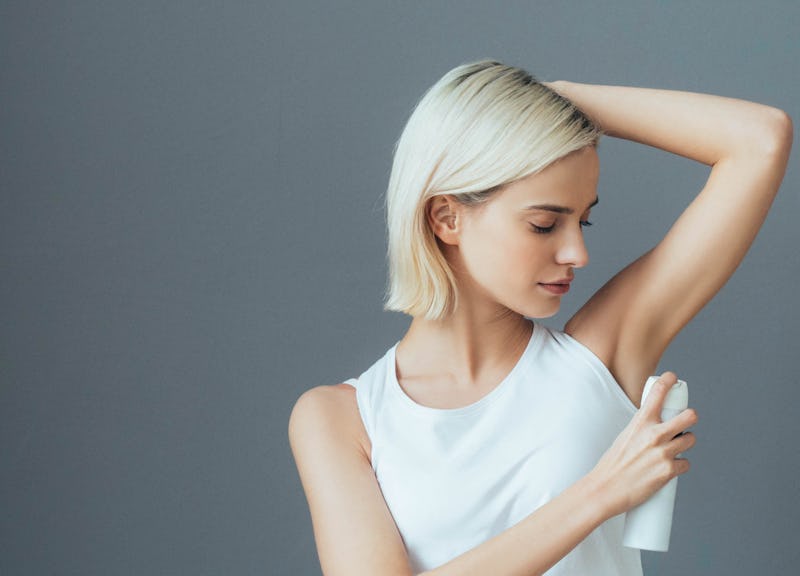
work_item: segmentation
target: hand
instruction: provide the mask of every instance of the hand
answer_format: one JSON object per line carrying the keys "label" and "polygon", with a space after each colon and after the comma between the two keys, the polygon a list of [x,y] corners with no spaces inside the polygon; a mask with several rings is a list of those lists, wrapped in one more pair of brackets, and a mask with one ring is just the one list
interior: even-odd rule
{"label": "hand", "polygon": [[558,92],[557,87],[559,83],[559,81],[550,81],[546,82],[540,81],[539,83],[549,88],[554,91]]}
{"label": "hand", "polygon": [[599,485],[610,517],[622,513],[643,502],[671,479],[688,471],[690,462],[677,456],[695,445],[695,436],[691,432],[681,433],[698,422],[694,409],[687,409],[668,421],[662,422],[660,416],[665,397],[677,380],[675,374],[666,371],[653,387],[645,403],[603,456],[590,474]]}

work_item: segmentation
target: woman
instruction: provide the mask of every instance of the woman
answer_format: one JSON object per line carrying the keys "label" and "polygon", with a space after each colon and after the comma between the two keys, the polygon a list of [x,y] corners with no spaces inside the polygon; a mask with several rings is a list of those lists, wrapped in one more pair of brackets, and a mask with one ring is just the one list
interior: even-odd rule
{"label": "woman", "polygon": [[[621,545],[623,514],[690,467],[679,455],[693,446],[694,435],[679,433],[695,424],[697,415],[689,409],[667,422],[660,422],[661,403],[676,377],[667,372],[638,412],[644,384],[672,339],[733,274],[763,222],[783,176],[791,146],[792,122],[781,110],[743,101],[699,94],[637,88],[537,82],[525,72],[490,60],[455,67],[427,92],[411,116],[396,149],[388,194],[390,286],[386,307],[414,317],[405,337],[356,380],[310,390],[297,401],[289,425],[290,440],[310,507],[320,560],[325,575],[430,575],[641,574],[639,552]],[[576,270],[589,262],[582,233],[597,199],[598,159],[595,147],[601,133],[657,147],[712,166],[707,184],[658,245],[617,274],[568,321],[562,333],[529,321],[555,314]]]}

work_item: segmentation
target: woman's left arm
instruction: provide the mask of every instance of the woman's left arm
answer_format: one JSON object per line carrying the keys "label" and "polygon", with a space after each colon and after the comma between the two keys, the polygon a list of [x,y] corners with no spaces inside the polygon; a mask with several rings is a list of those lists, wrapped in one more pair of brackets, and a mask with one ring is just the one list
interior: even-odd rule
{"label": "woman's left arm", "polygon": [[569,321],[566,330],[593,350],[603,360],[635,403],[639,403],[644,379],[653,372],[669,342],[720,289],[735,271],[762,225],[784,175],[792,141],[792,119],[782,110],[746,101],[710,95],[664,90],[557,82],[548,85],[567,98],[589,115],[608,135],[647,144],[712,166],[707,183],[658,245],[615,276]]}

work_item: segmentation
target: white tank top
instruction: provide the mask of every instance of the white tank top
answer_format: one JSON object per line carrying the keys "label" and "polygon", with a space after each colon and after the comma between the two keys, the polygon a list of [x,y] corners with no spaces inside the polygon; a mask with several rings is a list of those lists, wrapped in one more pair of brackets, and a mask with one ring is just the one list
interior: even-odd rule
{"label": "white tank top", "polygon": [[[514,525],[589,472],[637,410],[604,365],[590,350],[566,334],[536,324],[528,345],[514,368],[496,388],[472,405],[454,409],[435,409],[415,403],[401,388],[396,378],[395,345],[360,377],[346,381],[356,387],[358,407],[372,445],[371,462],[387,504],[404,541],[414,571],[432,570]],[[550,575],[641,576],[640,551],[622,546],[624,516],[620,515],[603,523],[546,574]]]}

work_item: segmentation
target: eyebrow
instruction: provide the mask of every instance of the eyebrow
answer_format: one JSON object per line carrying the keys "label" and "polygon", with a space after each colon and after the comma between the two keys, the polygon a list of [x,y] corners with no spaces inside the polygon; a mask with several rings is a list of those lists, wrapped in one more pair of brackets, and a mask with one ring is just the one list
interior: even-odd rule
{"label": "eyebrow", "polygon": [[[536,205],[531,205],[524,208],[525,211],[540,210],[548,211],[557,213],[562,214],[571,214],[575,211],[571,208],[563,206],[551,204],[538,204]],[[596,197],[594,200],[587,208],[588,209],[593,207],[599,203],[599,197]]]}

